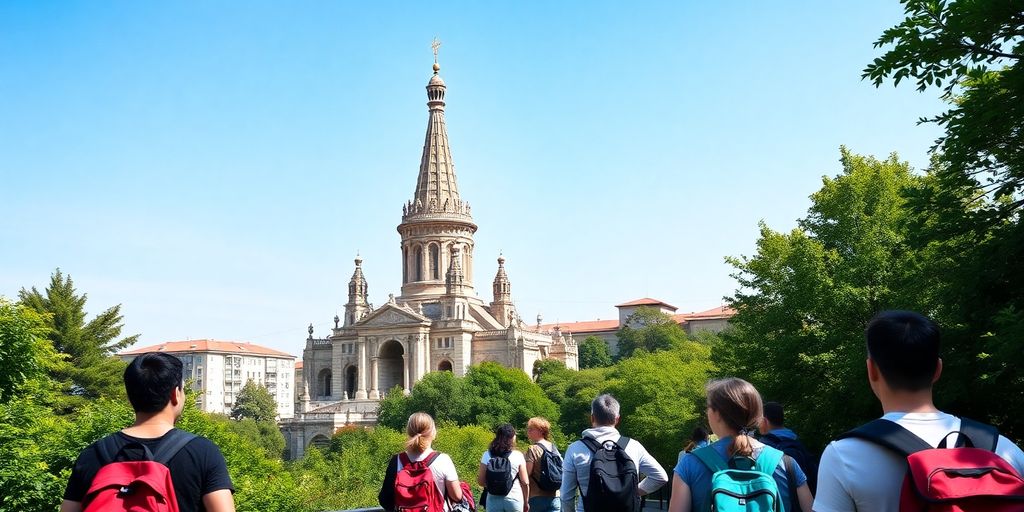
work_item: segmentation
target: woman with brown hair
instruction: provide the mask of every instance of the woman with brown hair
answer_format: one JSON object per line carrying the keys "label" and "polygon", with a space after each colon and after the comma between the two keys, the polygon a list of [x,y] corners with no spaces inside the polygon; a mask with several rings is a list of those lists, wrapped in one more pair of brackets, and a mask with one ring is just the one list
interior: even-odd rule
{"label": "woman with brown hair", "polygon": [[516,449],[516,432],[511,424],[504,424],[495,429],[495,435],[488,450],[482,454],[477,479],[478,484],[486,488],[488,495],[486,499],[485,507],[488,512],[530,512],[529,504],[524,498],[529,495],[529,483],[524,455]]}
{"label": "woman with brown hair", "polygon": [[[709,382],[706,387],[708,419],[712,432],[718,436],[719,440],[692,453],[685,454],[678,462],[674,470],[672,496],[669,512],[709,511],[711,504],[712,476],[715,472],[705,463],[697,452],[703,452],[704,456],[720,457],[724,462],[745,458],[751,463],[767,450],[775,450],[753,439],[763,415],[761,396],[751,383],[737,378],[727,378]],[[779,499],[785,512],[796,510],[791,503],[792,489],[796,490],[797,500],[792,501],[803,510],[809,512],[813,501],[804,473],[793,459],[782,458],[771,474],[778,488]]]}

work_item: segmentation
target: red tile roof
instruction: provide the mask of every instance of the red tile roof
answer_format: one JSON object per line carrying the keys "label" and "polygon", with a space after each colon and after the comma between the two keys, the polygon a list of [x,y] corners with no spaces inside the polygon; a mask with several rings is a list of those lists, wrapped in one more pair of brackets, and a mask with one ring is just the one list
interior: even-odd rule
{"label": "red tile roof", "polygon": [[123,351],[118,355],[136,355],[149,352],[185,353],[190,352],[213,352],[237,354],[246,354],[294,358],[295,356],[276,350],[246,342],[223,341],[215,340],[202,339],[187,341],[172,341],[150,346]]}
{"label": "red tile roof", "polygon": [[678,309],[678,308],[660,300],[651,298],[641,298],[621,304],[615,306],[616,308],[636,306],[663,306],[674,311]]}
{"label": "red tile roof", "polygon": [[[616,318],[612,320],[604,320],[573,322],[565,322],[541,325],[540,331],[550,331],[557,327],[564,333],[582,334],[587,333],[616,331],[619,327],[619,322]],[[693,320],[726,319],[732,317],[736,311],[724,305],[701,312],[685,313],[672,315],[673,320],[681,324]],[[640,299],[644,300],[654,300],[652,299]]]}
{"label": "red tile roof", "polygon": [[301,360],[299,360],[295,362],[294,367],[296,369],[302,369],[303,367],[303,361]]}
{"label": "red tile roof", "polygon": [[560,327],[561,331],[565,333],[581,333],[607,331],[613,331],[618,329],[619,322],[616,318],[612,320],[601,320],[576,322],[560,323],[541,325],[540,331],[548,331],[552,330],[556,327]]}

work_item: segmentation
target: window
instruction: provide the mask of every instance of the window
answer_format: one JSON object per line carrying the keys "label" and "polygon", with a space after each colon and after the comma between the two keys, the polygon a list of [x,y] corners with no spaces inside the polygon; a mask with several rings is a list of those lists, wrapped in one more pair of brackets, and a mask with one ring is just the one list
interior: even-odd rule
{"label": "window", "polygon": [[453,337],[446,337],[442,338],[436,338],[436,348],[447,349],[453,347]]}

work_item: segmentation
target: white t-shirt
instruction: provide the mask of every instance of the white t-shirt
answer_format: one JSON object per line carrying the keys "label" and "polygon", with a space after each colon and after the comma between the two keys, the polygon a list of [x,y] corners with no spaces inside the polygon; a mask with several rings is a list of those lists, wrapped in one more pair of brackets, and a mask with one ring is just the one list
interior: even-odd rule
{"label": "white t-shirt", "polygon": [[[442,496],[447,496],[445,485],[446,481],[458,482],[459,480],[454,464],[450,456],[441,452],[428,469],[430,469],[436,485]],[[422,454],[414,455],[406,453],[412,462],[417,462],[425,459],[435,450],[429,449]],[[397,464],[399,472],[403,465],[399,456]]]}
{"label": "white t-shirt", "polygon": [[[905,459],[887,449],[865,440],[853,438],[849,438],[831,442],[824,451],[820,461],[816,496],[813,507],[814,512],[897,512],[899,507],[899,495],[907,468]],[[946,435],[960,428],[960,418],[944,413],[909,413],[893,412],[883,415],[883,419],[894,421],[913,433],[932,446],[937,446]],[[1024,452],[1005,437],[1000,435],[995,452],[1020,473],[1024,474]]]}
{"label": "white t-shirt", "polygon": [[[513,501],[524,502],[523,495],[520,481],[518,477],[519,471],[526,471],[526,463],[523,453],[514,449],[508,457],[512,471],[513,485],[506,498]],[[480,464],[487,465],[491,458],[490,450],[484,452],[481,458]]]}

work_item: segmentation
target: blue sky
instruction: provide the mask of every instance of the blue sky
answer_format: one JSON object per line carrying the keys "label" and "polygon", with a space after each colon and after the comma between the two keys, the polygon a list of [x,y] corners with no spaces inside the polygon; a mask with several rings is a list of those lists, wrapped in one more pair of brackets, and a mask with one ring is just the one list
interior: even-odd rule
{"label": "blue sky", "polygon": [[543,314],[545,322],[614,318],[616,303],[651,295],[691,312],[715,307],[736,288],[723,257],[753,253],[759,219],[782,231],[793,228],[823,176],[839,173],[839,146],[882,157],[894,151],[920,169],[938,130],[915,120],[943,109],[934,92],[918,93],[910,86],[873,88],[859,73],[878,52],[870,43],[903,16],[896,0],[759,2],[307,2],[37,2],[0,2],[0,294],[12,298],[22,286],[43,286],[56,267],[72,275],[94,313],[121,302],[127,333],[141,333],[142,344],[199,337],[252,341],[300,355],[309,322],[324,336],[344,301],[357,250],[363,256],[372,302],[382,304],[401,284],[398,226],[402,204],[412,196],[427,118],[424,87],[431,74],[431,38],[441,38],[440,71],[448,86],[448,128],[461,191],[476,219],[476,287],[487,302],[499,250],[504,252],[515,298],[524,319]]}

